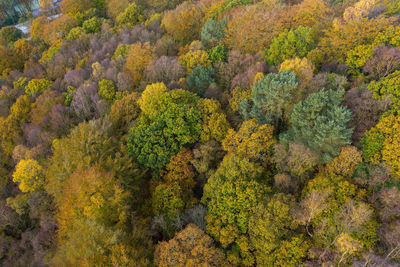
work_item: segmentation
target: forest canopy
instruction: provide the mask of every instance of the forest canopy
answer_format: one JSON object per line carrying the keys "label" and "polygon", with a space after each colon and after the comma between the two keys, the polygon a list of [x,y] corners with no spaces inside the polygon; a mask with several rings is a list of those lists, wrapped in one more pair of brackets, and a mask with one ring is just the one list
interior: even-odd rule
{"label": "forest canopy", "polygon": [[[400,1],[380,0],[85,0],[39,0],[40,9],[32,15],[32,1],[0,1],[0,266],[158,266],[163,267],[196,266],[400,266]],[[20,30],[19,20],[29,27],[29,33]]]}

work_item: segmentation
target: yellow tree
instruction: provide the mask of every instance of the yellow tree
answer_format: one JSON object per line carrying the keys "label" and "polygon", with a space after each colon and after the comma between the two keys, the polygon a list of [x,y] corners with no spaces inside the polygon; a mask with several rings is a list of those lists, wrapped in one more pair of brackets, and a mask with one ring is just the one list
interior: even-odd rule
{"label": "yellow tree", "polygon": [[203,142],[206,142],[212,139],[214,139],[220,142],[224,139],[227,134],[229,129],[231,128],[229,122],[228,122],[224,113],[222,110],[218,101],[211,99],[201,99],[197,106],[202,116],[203,125],[203,129],[200,136],[200,140]]}
{"label": "yellow tree", "polygon": [[225,260],[225,256],[222,250],[215,247],[213,239],[197,226],[193,224],[189,224],[186,228],[177,234],[174,238],[167,242],[164,241],[159,243],[156,247],[154,255],[154,260],[156,265],[162,267],[186,267],[209,266],[222,266]]}
{"label": "yellow tree", "polygon": [[113,173],[106,171],[98,166],[96,166],[84,171],[77,171],[73,173],[65,183],[62,194],[57,218],[59,223],[59,239],[63,240],[72,229],[75,222],[87,218],[107,227],[118,225],[121,226],[127,222],[129,215],[128,211],[129,207],[126,202],[127,192],[124,192],[118,184]]}
{"label": "yellow tree", "polygon": [[253,161],[257,161],[263,163],[267,163],[270,159],[271,155],[271,151],[272,145],[276,143],[276,140],[273,135],[274,127],[268,124],[258,125],[257,119],[250,119],[252,120],[245,121],[237,132],[232,129],[229,130],[227,136],[222,142],[223,149],[229,153],[249,159]]}
{"label": "yellow tree", "polygon": [[31,159],[26,160],[21,160],[18,164],[14,173],[13,174],[13,182],[19,183],[19,187],[22,192],[32,192],[38,190],[42,188],[45,182],[45,180],[42,166],[36,161]]}
{"label": "yellow tree", "polygon": [[164,83],[156,83],[154,84],[148,85],[141,95],[140,99],[138,101],[139,106],[143,114],[150,118],[152,118],[154,114],[154,113],[157,109],[156,106],[160,96],[169,90],[168,89]]}
{"label": "yellow tree", "polygon": [[168,33],[172,35],[174,39],[183,44],[187,44],[194,40],[198,40],[200,36],[200,32],[203,25],[203,19],[204,15],[203,11],[200,6],[188,1],[180,5],[175,9],[167,12],[162,21],[162,25]]}
{"label": "yellow tree", "polygon": [[363,157],[374,162],[381,160],[385,162],[390,165],[394,174],[400,179],[400,114],[400,110],[391,114],[383,117],[375,127],[370,130],[366,133],[366,137],[362,140],[363,150]]}
{"label": "yellow tree", "polygon": [[153,58],[152,50],[149,43],[138,43],[131,46],[130,50],[128,51],[127,56],[126,63],[124,67],[124,71],[130,75],[132,79],[135,86],[139,86],[140,82],[144,80],[144,72],[147,66]]}

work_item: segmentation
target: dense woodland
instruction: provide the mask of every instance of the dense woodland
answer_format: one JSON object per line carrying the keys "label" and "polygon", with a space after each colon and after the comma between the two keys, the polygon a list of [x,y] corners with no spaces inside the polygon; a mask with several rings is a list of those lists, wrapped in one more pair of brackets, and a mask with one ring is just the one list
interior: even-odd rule
{"label": "dense woodland", "polygon": [[[400,0],[188,0],[62,0],[61,5],[62,16],[50,21],[45,14],[31,20],[31,36],[25,36],[13,26],[2,27],[0,35],[0,266],[362,266],[400,266]],[[51,8],[52,0],[40,0],[43,10]]]}

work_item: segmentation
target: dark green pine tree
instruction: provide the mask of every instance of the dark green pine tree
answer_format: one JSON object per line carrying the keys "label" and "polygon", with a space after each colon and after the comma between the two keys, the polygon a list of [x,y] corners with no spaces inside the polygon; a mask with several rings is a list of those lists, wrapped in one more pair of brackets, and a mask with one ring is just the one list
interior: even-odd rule
{"label": "dark green pine tree", "polygon": [[311,94],[303,101],[296,104],[290,118],[290,127],[288,131],[280,136],[281,141],[288,143],[292,142],[297,143],[302,143],[317,153],[322,163],[326,163],[330,161],[339,154],[341,147],[351,143],[352,129],[346,127],[347,123],[351,120],[352,116],[350,111],[345,107],[340,105],[343,99],[344,91],[342,90],[337,91],[329,90]]}

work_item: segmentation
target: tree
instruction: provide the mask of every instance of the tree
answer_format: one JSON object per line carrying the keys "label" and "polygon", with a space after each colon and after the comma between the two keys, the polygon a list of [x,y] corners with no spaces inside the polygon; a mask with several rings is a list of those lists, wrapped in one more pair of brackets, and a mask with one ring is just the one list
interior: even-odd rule
{"label": "tree", "polygon": [[156,187],[152,195],[152,203],[153,211],[155,215],[164,215],[167,221],[167,224],[172,224],[172,223],[184,209],[186,205],[181,193],[181,189],[179,185],[175,183],[170,184],[161,184]]}
{"label": "tree", "polygon": [[364,18],[368,16],[370,11],[374,8],[376,4],[376,0],[363,0],[356,2],[353,6],[346,8],[343,14],[343,19],[347,22],[360,21]]}
{"label": "tree", "polygon": [[182,3],[184,4],[179,5],[176,9],[168,11],[164,16],[162,20],[162,25],[165,29],[168,34],[172,35],[173,38],[182,44],[187,44],[194,40],[199,40],[201,28],[203,24],[203,18],[204,14],[200,6],[193,3],[187,2]]}
{"label": "tree", "polygon": [[375,39],[381,35],[381,32],[388,32],[385,30],[391,26],[390,20],[383,18],[374,18],[376,19],[363,20],[359,22],[353,22],[347,23],[336,20],[331,30],[327,31],[325,37],[321,38],[319,46],[329,61],[343,63],[345,62],[347,53],[353,49],[360,45],[367,45],[373,43]]}
{"label": "tree", "polygon": [[118,57],[122,57],[122,58],[126,59],[128,53],[131,47],[130,45],[126,44],[120,44],[116,49],[112,57],[114,60],[118,58]]}
{"label": "tree", "polygon": [[299,26],[296,30],[284,31],[279,36],[272,40],[270,47],[266,51],[266,59],[269,64],[273,65],[277,65],[287,59],[298,57],[302,58],[306,56],[308,52],[316,47],[316,42],[312,28],[301,26]]}
{"label": "tree", "polygon": [[155,103],[156,110],[150,110],[151,117],[148,119],[144,117],[138,121],[136,126],[131,129],[128,143],[128,147],[131,157],[138,161],[142,167],[157,169],[168,163],[171,156],[176,154],[184,146],[196,142],[199,138],[202,126],[200,114],[196,107],[198,97],[190,92],[179,89],[162,94]]}
{"label": "tree", "polygon": [[274,124],[276,131],[282,126],[285,115],[288,116],[289,105],[291,101],[291,97],[298,84],[294,73],[290,71],[284,71],[277,74],[272,73],[265,76],[253,86],[251,99],[243,100],[239,105],[240,113],[245,121],[251,118],[255,118],[262,124],[267,123]]}
{"label": "tree", "polygon": [[[309,204],[303,202],[302,206],[307,208],[309,213],[312,204],[316,210],[312,213],[307,221],[311,221],[313,228],[312,236],[314,241],[322,245],[326,251],[331,250],[338,252],[343,256],[344,249],[347,245],[345,243],[340,244],[339,240],[347,234],[351,236],[355,243],[360,244],[356,251],[367,250],[372,247],[377,240],[376,233],[376,228],[377,224],[372,215],[373,211],[371,207],[365,203],[365,191],[352,184],[340,176],[334,174],[324,173],[319,173],[315,178],[309,181],[303,191],[304,201],[309,198],[314,198],[314,200],[307,200]],[[316,197],[317,192],[321,197]]]}
{"label": "tree", "polygon": [[190,51],[184,55],[180,56],[178,60],[181,65],[185,67],[187,73],[189,73],[195,68],[200,65],[206,67],[207,67],[212,64],[211,63],[209,59],[209,56],[207,52],[203,50],[198,50],[194,51]]}
{"label": "tree", "polygon": [[146,76],[149,81],[154,83],[158,82],[162,82],[168,85],[169,84],[174,81],[179,81],[179,79],[184,77],[185,73],[183,66],[179,64],[178,60],[174,57],[161,56],[151,62],[148,66],[146,70]]}
{"label": "tree", "polygon": [[98,92],[100,97],[110,102],[111,102],[114,100],[117,88],[116,87],[115,83],[113,81],[102,79],[98,84],[99,90]]}
{"label": "tree", "polygon": [[147,66],[153,58],[152,51],[149,43],[138,43],[133,45],[132,45],[127,55],[126,63],[124,67],[125,72],[127,72],[131,77],[135,86],[139,86],[140,82],[144,79],[144,73]]}
{"label": "tree", "polygon": [[393,174],[395,174],[398,178],[400,175],[400,162],[399,151],[400,143],[398,130],[397,130],[400,124],[400,117],[397,112],[393,112],[395,113],[382,117],[378,124],[367,132],[364,139],[362,140],[362,144],[363,156],[367,161],[378,162],[381,160],[385,162],[391,166]]}
{"label": "tree", "polygon": [[209,19],[204,25],[201,31],[201,40],[205,47],[215,47],[225,36],[226,20],[222,20],[219,22],[213,19]]}
{"label": "tree", "polygon": [[211,99],[201,99],[198,103],[197,107],[202,116],[203,128],[200,135],[200,142],[206,142],[213,139],[219,141],[219,142],[223,140],[227,134],[229,129],[230,129],[230,125],[225,115],[222,110],[219,102],[215,100]]}
{"label": "tree", "polygon": [[84,122],[73,128],[69,134],[61,139],[57,139],[53,141],[53,155],[49,160],[46,172],[46,191],[55,197],[56,202],[61,202],[64,183],[70,176],[73,172],[80,170],[88,169],[91,165],[102,162],[103,165],[108,164],[111,159],[118,154],[115,150],[115,140],[112,134],[112,126],[110,122],[105,119],[93,120],[89,122]]}
{"label": "tree", "polygon": [[274,145],[273,156],[273,161],[280,172],[285,172],[289,174],[294,177],[300,178],[304,178],[312,172],[315,168],[318,160],[316,156],[309,148],[302,144],[291,143],[287,146],[281,143],[279,143]]}
{"label": "tree", "polygon": [[157,83],[149,85],[148,85],[141,95],[139,100],[138,101],[139,106],[143,114],[148,117],[151,118],[155,117],[154,114],[157,110],[157,104],[161,96],[168,91],[168,89],[165,85],[164,83]]}
{"label": "tree", "polygon": [[373,93],[365,88],[353,88],[346,92],[345,99],[344,103],[351,111],[353,115],[353,119],[351,122],[350,126],[354,128],[354,130],[352,138],[356,145],[360,140],[364,135],[366,131],[370,129],[378,123],[380,115],[385,111],[388,101],[379,101],[373,97]]}
{"label": "tree", "polygon": [[156,247],[154,255],[155,259],[154,261],[157,266],[204,266],[220,266],[224,263],[225,257],[223,251],[215,247],[213,239],[197,226],[193,224],[188,224],[186,228],[177,234],[174,238],[167,242],[164,241],[159,243]]}
{"label": "tree", "polygon": [[396,110],[400,108],[400,71],[396,71],[391,74],[385,77],[378,81],[373,81],[368,85],[368,89],[373,92],[375,98],[379,100],[384,100],[387,96],[391,101],[391,106]]}
{"label": "tree", "polygon": [[269,189],[264,184],[259,182],[263,176],[262,168],[258,165],[250,162],[246,159],[231,154],[226,156],[213,176],[209,178],[208,182],[205,186],[202,201],[209,208],[206,216],[207,228],[208,233],[213,237],[221,244],[224,249],[229,247],[228,254],[228,260],[233,264],[242,264],[248,266],[252,265],[255,261],[252,248],[249,242],[249,221],[252,211]]}
{"label": "tree", "polygon": [[208,52],[210,61],[214,64],[221,61],[225,62],[226,61],[228,56],[227,53],[227,49],[222,45],[218,45],[209,50]]}
{"label": "tree", "polygon": [[51,90],[46,90],[43,94],[39,96],[33,104],[32,106],[31,115],[31,121],[34,123],[39,124],[45,127],[46,127],[50,126],[49,118],[49,114],[54,106],[63,102],[63,98],[60,94],[55,91]]}
{"label": "tree", "polygon": [[296,57],[292,59],[288,59],[282,62],[280,66],[280,72],[285,71],[290,71],[294,73],[298,79],[304,83],[308,82],[312,79],[315,68],[311,61],[310,60],[306,58],[302,58],[302,59]]}
{"label": "tree", "polygon": [[60,3],[62,13],[64,14],[68,14],[73,16],[78,13],[84,13],[91,8],[93,8],[95,4],[95,1],[89,0],[65,0],[67,1],[62,1],[61,5]]}
{"label": "tree", "polygon": [[0,29],[0,39],[7,45],[11,47],[12,47],[15,42],[22,37],[23,34],[22,31],[17,28],[13,26],[7,26]]}
{"label": "tree", "polygon": [[396,70],[400,68],[400,48],[381,45],[374,47],[374,53],[370,60],[366,62],[363,68],[363,72],[368,74],[369,77],[376,80],[379,80],[384,77],[387,76]]}
{"label": "tree", "polygon": [[127,130],[128,125],[132,122],[139,116],[140,112],[139,103],[138,105],[139,95],[134,92],[125,96],[121,99],[115,100],[111,108],[109,115],[110,119],[114,126],[118,129],[122,129]]}
{"label": "tree", "polygon": [[163,180],[168,184],[178,184],[181,188],[183,195],[192,195],[193,193],[192,191],[195,185],[195,179],[196,173],[193,166],[192,167],[191,161],[193,158],[193,154],[190,149],[182,148],[177,155],[173,156],[170,161],[166,166],[166,171],[167,173],[163,176]]}
{"label": "tree", "polygon": [[23,58],[18,57],[15,52],[11,49],[7,47],[0,46],[0,74],[4,76],[4,75],[8,75],[9,72],[13,70],[18,70],[22,71],[24,67],[24,65]]}
{"label": "tree", "polygon": [[148,230],[141,226],[135,225],[135,229],[132,234],[127,233],[120,230],[107,227],[91,219],[86,219],[82,218],[75,222],[68,234],[66,240],[59,244],[54,256],[51,260],[51,264],[59,266],[66,265],[92,266],[107,265],[134,266],[145,266],[150,264],[149,256],[151,255],[150,243],[146,231]]}
{"label": "tree", "polygon": [[[286,10],[284,10],[280,4],[276,5],[272,8],[270,8],[266,5],[253,4],[255,5],[246,5],[235,8],[230,11],[230,18],[227,22],[227,35],[224,41],[227,46],[231,49],[240,51],[244,53],[256,54],[270,45],[272,40],[280,34],[283,30],[277,21],[281,17],[285,15]],[[246,39],[242,37],[246,35]]]}
{"label": "tree", "polygon": [[136,25],[140,23],[144,20],[142,13],[142,10],[133,2],[127,7],[126,7],[124,11],[117,16],[116,17],[116,21],[117,25],[123,25],[127,24],[132,26]]}
{"label": "tree", "polygon": [[271,154],[272,146],[276,141],[273,135],[273,127],[267,124],[259,126],[256,119],[252,119],[244,122],[238,131],[236,133],[233,129],[229,129],[228,133],[225,138],[222,142],[223,149],[228,152],[240,157],[263,164],[265,164],[269,162],[271,158]]}
{"label": "tree", "polygon": [[88,219],[93,220],[102,225],[108,227],[116,226],[121,228],[128,221],[129,208],[127,196],[128,192],[124,191],[116,181],[114,173],[108,172],[98,166],[94,166],[84,171],[76,171],[66,180],[63,186],[63,191],[59,205],[59,210],[57,215],[59,227],[58,232],[58,239],[63,240],[71,230],[75,222],[81,219]]}
{"label": "tree", "polygon": [[32,54],[33,50],[34,52],[34,48],[31,43],[31,42],[24,38],[17,40],[14,44],[13,50],[14,50],[18,57],[20,57],[25,61],[26,61],[31,58]]}
{"label": "tree", "polygon": [[363,67],[367,62],[367,61],[371,59],[374,52],[374,49],[372,45],[359,45],[347,53],[346,63],[350,68],[348,71],[349,74],[356,75],[360,75],[361,70]]}
{"label": "tree", "polygon": [[83,29],[88,33],[95,33],[100,31],[102,26],[103,20],[97,17],[94,17],[84,21],[82,25]]}
{"label": "tree", "polygon": [[335,91],[329,90],[311,94],[304,100],[295,105],[289,121],[290,125],[288,132],[281,134],[280,138],[284,143],[295,142],[304,144],[317,154],[320,161],[325,163],[330,162],[333,158],[339,154],[341,147],[350,143],[352,129],[347,128],[347,124],[351,118],[351,112],[346,108],[339,105],[343,99],[344,91]]}
{"label": "tree", "polygon": [[362,161],[362,156],[360,152],[358,151],[356,147],[352,146],[345,146],[347,147],[342,147],[339,155],[335,158],[334,158],[332,162],[326,165],[327,171],[331,172],[344,177],[351,177],[353,174],[355,170]]}
{"label": "tree", "polygon": [[13,175],[13,182],[19,183],[19,187],[22,192],[31,192],[42,189],[44,185],[45,181],[43,168],[39,164],[36,160],[27,159],[29,160],[21,160],[16,167],[16,169]]}
{"label": "tree", "polygon": [[[260,202],[256,207],[249,220],[249,231],[250,241],[255,250],[255,255],[257,264],[265,266],[293,266],[302,262],[302,258],[305,258],[309,246],[302,236],[296,237],[293,233],[297,226],[296,222],[293,219],[291,214],[295,204],[295,201],[292,195],[287,196],[281,193],[278,193],[264,201]],[[291,254],[289,247],[294,250]]]}
{"label": "tree", "polygon": [[115,21],[116,17],[124,11],[126,7],[130,4],[129,0],[109,0],[108,2],[107,0],[106,10],[107,16],[111,18]]}
{"label": "tree", "polygon": [[46,90],[52,86],[53,84],[54,83],[50,81],[45,79],[32,79],[27,85],[25,88],[26,95],[27,94],[33,96]]}
{"label": "tree", "polygon": [[202,97],[205,91],[208,87],[209,87],[211,83],[214,83],[213,74],[214,76],[214,71],[212,67],[211,66],[207,67],[201,66],[203,65],[198,65],[197,67],[192,70],[188,76],[186,81],[188,86],[190,90],[196,93]]}

